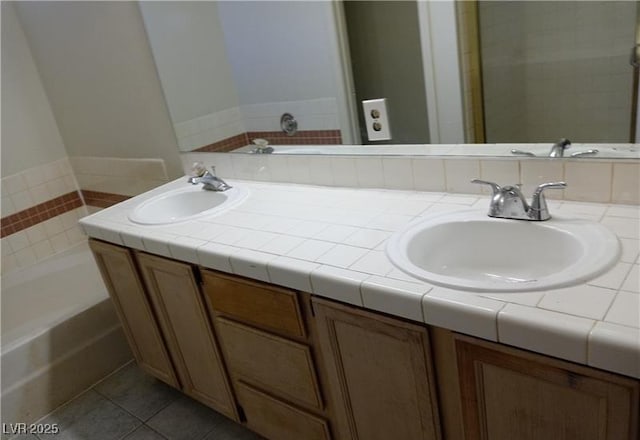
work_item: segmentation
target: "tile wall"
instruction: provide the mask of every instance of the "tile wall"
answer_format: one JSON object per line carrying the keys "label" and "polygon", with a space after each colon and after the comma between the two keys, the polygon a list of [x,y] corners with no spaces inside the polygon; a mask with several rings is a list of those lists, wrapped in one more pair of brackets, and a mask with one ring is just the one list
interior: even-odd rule
{"label": "tile wall", "polygon": [[[288,141],[298,144],[341,144],[336,98],[319,98],[307,100],[248,104],[174,124],[180,151],[194,151],[219,152],[230,151],[248,144],[255,138],[265,138],[275,143],[284,143]],[[299,132],[294,137],[286,137],[280,128],[280,118],[283,113],[290,113],[297,119]]]}
{"label": "tile wall", "polygon": [[106,207],[147,191],[165,183],[169,180],[164,161],[160,159],[131,159],[75,156],[69,159],[85,201],[90,212]]}
{"label": "tile wall", "polygon": [[495,158],[477,159],[462,157],[401,157],[355,156],[258,155],[211,153],[184,153],[181,158],[187,171],[195,161],[201,161],[208,165],[215,165],[218,175],[222,177],[264,181],[300,183],[317,185],[433,191],[443,191],[455,193],[488,194],[486,187],[469,183],[473,177],[494,181],[502,185],[522,183],[524,192],[529,198],[536,185],[545,182],[564,180],[568,182],[568,189],[548,191],[546,196],[551,199],[629,204],[640,204],[640,160],[611,161],[595,159],[565,159],[560,161],[546,158],[534,159]]}
{"label": "tile wall", "polygon": [[60,252],[87,239],[76,222],[83,216],[147,191],[167,182],[168,178],[164,162],[160,159],[130,159],[83,157],[71,157],[28,169],[1,179],[2,197],[1,202],[2,220],[1,237],[2,257],[1,272],[5,273],[31,265],[53,254]]}
{"label": "tile wall", "polygon": [[83,203],[68,159],[64,159],[28,169],[16,174],[4,177],[1,181],[2,193],[1,207],[2,211],[2,236],[1,240],[2,256],[2,273],[30,265],[55,253],[60,252],[86,239],[85,235],[77,224],[77,220],[88,213]]}
{"label": "tile wall", "polygon": [[565,136],[576,142],[628,142],[631,123],[629,110],[632,105],[633,70],[629,65],[629,52],[635,40],[637,2],[479,2],[487,141],[493,142],[519,142],[552,141]]}

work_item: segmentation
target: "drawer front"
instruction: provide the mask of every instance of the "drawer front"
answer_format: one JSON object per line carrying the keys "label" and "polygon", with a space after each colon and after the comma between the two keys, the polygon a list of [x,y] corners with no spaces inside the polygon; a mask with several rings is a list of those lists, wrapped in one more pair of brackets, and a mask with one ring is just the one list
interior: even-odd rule
{"label": "drawer front", "polygon": [[238,320],[266,328],[285,335],[302,338],[306,336],[297,296],[295,292],[265,284],[228,276],[203,269],[204,290],[209,299],[214,310],[232,317]]}
{"label": "drawer front", "polygon": [[238,400],[244,411],[248,427],[259,434],[271,440],[331,440],[328,423],[323,419],[293,407],[284,402],[267,395],[248,385],[241,382],[236,386]]}
{"label": "drawer front", "polygon": [[232,377],[254,384],[260,388],[292,401],[318,409],[322,409],[322,404],[310,347],[219,317],[216,320],[216,330],[223,348],[225,359]]}

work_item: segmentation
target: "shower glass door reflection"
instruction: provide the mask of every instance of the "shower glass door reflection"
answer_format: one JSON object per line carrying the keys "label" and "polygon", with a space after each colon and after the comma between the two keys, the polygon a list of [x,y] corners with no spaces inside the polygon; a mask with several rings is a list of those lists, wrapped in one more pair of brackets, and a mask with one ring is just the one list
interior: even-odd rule
{"label": "shower glass door reflection", "polygon": [[554,142],[563,136],[575,142],[630,142],[634,101],[634,70],[630,63],[630,53],[636,39],[638,2],[628,1],[510,1],[506,2],[480,1],[478,7],[484,114],[486,142]]}

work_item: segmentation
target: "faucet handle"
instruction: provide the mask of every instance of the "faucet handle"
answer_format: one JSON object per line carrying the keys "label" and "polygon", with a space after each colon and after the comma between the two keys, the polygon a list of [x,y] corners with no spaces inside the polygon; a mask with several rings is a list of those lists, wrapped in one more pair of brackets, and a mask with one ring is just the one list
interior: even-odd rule
{"label": "faucet handle", "polygon": [[475,179],[471,180],[471,183],[489,185],[492,189],[493,195],[499,194],[501,192],[502,188],[497,184],[493,182],[479,179]]}
{"label": "faucet handle", "polygon": [[559,182],[552,182],[540,184],[534,192],[529,213],[530,218],[534,220],[547,220],[551,217],[549,213],[544,193],[545,189],[562,189],[568,186],[565,182],[561,181]]}

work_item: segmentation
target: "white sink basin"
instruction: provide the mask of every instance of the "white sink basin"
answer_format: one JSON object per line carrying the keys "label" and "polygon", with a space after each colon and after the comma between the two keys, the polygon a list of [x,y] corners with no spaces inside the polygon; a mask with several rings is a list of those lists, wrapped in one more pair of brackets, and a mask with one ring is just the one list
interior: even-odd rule
{"label": "white sink basin", "polygon": [[203,190],[201,185],[190,185],[187,187],[171,191],[152,198],[140,204],[128,216],[131,221],[139,224],[152,225],[170,224],[190,220],[223,212],[236,206],[245,200],[249,193],[245,187],[233,187],[227,191],[219,192]]}
{"label": "white sink basin", "polygon": [[452,288],[477,292],[518,292],[559,288],[582,283],[607,271],[619,258],[620,246],[617,238],[609,229],[595,222],[554,217],[549,221],[540,222],[491,218],[477,211],[465,211],[435,216],[411,225],[391,238],[387,247],[387,255],[397,267],[408,274],[434,284]]}

